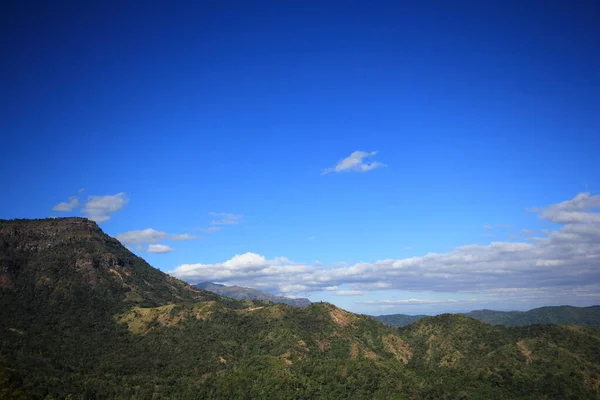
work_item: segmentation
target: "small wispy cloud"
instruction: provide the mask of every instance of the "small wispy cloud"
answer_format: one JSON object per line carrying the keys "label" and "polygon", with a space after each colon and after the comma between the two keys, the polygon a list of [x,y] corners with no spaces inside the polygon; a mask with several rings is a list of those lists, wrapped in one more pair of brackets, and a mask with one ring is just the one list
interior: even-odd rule
{"label": "small wispy cloud", "polygon": [[483,229],[487,230],[498,229],[512,229],[513,227],[512,225],[508,224],[488,224],[483,226]]}
{"label": "small wispy cloud", "polygon": [[322,170],[322,175],[328,174],[334,172],[365,172],[382,167],[386,167],[386,165],[380,162],[374,161],[370,163],[365,162],[364,159],[375,156],[378,153],[375,151],[371,152],[355,151],[347,157],[341,160],[333,167]]}
{"label": "small wispy cloud", "polygon": [[216,232],[222,230],[222,228],[218,226],[212,226],[205,229],[202,229],[203,232],[210,233]]}
{"label": "small wispy cloud", "polygon": [[330,266],[334,267],[344,267],[348,265],[348,263],[347,262],[341,261],[342,262],[335,263]]}
{"label": "small wispy cloud", "polygon": [[182,241],[187,240],[195,240],[200,238],[189,234],[170,234],[150,228],[142,230],[135,230],[121,233],[115,236],[121,243],[128,244],[150,244],[157,243],[164,240]]}
{"label": "small wispy cloud", "polygon": [[381,300],[371,300],[359,302],[362,304],[377,305],[395,305],[418,304],[433,304],[456,303],[458,300],[450,299],[437,300],[431,299],[422,299],[410,298],[408,299]]}
{"label": "small wispy cloud", "polygon": [[96,196],[89,196],[81,212],[89,219],[96,222],[104,222],[110,220],[111,214],[122,209],[129,201],[125,192],[121,192],[114,195]]}
{"label": "small wispy cloud", "polygon": [[[83,205],[78,196],[71,196],[68,201],[57,203],[52,209],[53,211],[64,212],[70,212],[77,208],[82,207],[81,212],[86,218],[99,223],[104,222],[110,219],[111,214],[121,209],[127,204],[129,200],[124,192],[121,192],[114,195],[94,196],[88,196]],[[83,193],[85,189],[79,189],[77,192],[79,195]]]}
{"label": "small wispy cloud", "polygon": [[65,212],[69,212],[76,208],[80,207],[80,202],[78,198],[79,197],[74,196],[70,197],[69,196],[69,201],[65,202],[61,202],[55,205],[52,209],[54,211]]}
{"label": "small wispy cloud", "polygon": [[187,234],[174,234],[170,235],[170,240],[177,241],[181,241],[194,240],[198,239],[198,237],[193,235]]}
{"label": "small wispy cloud", "polygon": [[168,253],[173,251],[175,250],[171,247],[166,245],[160,244],[153,244],[148,246],[146,251],[150,253],[161,254]]}
{"label": "small wispy cloud", "polygon": [[243,215],[237,214],[228,213],[224,213],[210,212],[209,215],[213,217],[217,217],[218,219],[213,220],[209,223],[212,225],[233,225],[238,224],[243,217]]}
{"label": "small wispy cloud", "polygon": [[352,296],[363,295],[363,292],[359,290],[343,290],[335,292],[335,295],[342,296]]}
{"label": "small wispy cloud", "polygon": [[130,244],[153,243],[157,243],[168,238],[169,236],[166,232],[158,231],[151,228],[141,230],[135,230],[127,232],[122,233],[115,236],[117,240],[123,243]]}
{"label": "small wispy cloud", "polygon": [[530,229],[522,229],[522,231],[521,232],[526,235],[534,235],[535,233],[535,231]]}

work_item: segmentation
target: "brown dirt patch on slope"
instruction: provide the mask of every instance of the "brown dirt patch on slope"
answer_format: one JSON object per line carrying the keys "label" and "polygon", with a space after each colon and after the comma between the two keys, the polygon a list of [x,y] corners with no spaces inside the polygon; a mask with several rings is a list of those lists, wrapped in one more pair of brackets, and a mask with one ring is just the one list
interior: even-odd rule
{"label": "brown dirt patch on slope", "polygon": [[331,317],[333,321],[336,325],[344,327],[350,325],[356,321],[357,317],[351,313],[338,308],[331,308],[329,311]]}
{"label": "brown dirt patch on slope", "polygon": [[412,357],[412,352],[410,348],[407,343],[403,341],[400,337],[390,334],[382,337],[382,340],[385,350],[393,354],[396,359],[401,361],[406,364]]}
{"label": "brown dirt patch on slope", "polygon": [[526,346],[523,340],[519,340],[516,344],[520,351],[522,353],[526,360],[526,364],[531,364],[533,360],[532,353],[530,349]]}

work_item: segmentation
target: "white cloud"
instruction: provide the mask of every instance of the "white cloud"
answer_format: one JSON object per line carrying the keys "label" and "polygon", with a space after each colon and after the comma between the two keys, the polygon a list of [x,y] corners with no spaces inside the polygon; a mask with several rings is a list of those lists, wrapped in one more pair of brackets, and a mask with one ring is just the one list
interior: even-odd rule
{"label": "white cloud", "polygon": [[410,298],[406,299],[394,299],[378,300],[356,301],[353,304],[363,305],[373,309],[398,309],[401,307],[412,306],[418,309],[422,308],[422,306],[436,306],[437,309],[439,306],[454,307],[461,305],[464,306],[468,304],[472,305],[472,304],[477,302],[477,298],[465,299],[467,300],[444,299],[431,299]]}
{"label": "white cloud", "polygon": [[512,229],[513,227],[512,225],[508,224],[494,224],[492,225],[488,224],[483,226],[483,229],[487,230],[498,229]]}
{"label": "white cloud", "polygon": [[440,300],[432,299],[420,299],[408,298],[410,299],[386,300],[379,300],[363,301],[358,303],[364,304],[375,305],[395,305],[418,304],[434,304],[453,303],[457,303],[457,300],[451,299],[444,299]]}
{"label": "white cloud", "polygon": [[76,208],[80,206],[80,204],[79,199],[75,196],[71,196],[73,197],[69,197],[69,201],[67,202],[62,202],[55,205],[52,209],[53,211],[68,212],[69,212]]}
{"label": "white cloud", "polygon": [[[564,224],[557,230],[547,231],[545,237],[535,238],[520,242],[493,242],[487,245],[465,245],[444,253],[429,253],[422,256],[399,259],[384,259],[379,261],[350,264],[340,264],[326,268],[314,265],[290,264],[279,258],[269,259],[259,254],[249,253],[235,256],[231,260],[215,264],[184,264],[171,271],[173,275],[193,283],[204,281],[215,281],[246,286],[259,286],[277,292],[298,291],[300,281],[304,293],[337,289],[343,286],[356,291],[391,289],[395,290],[428,291],[451,293],[482,293],[492,297],[501,293],[513,293],[513,299],[517,299],[520,293],[524,298],[541,299],[568,300],[573,303],[596,296],[600,301],[600,224],[589,222],[587,224],[573,223]],[[545,214],[551,206],[538,211]],[[598,215],[591,211],[581,211],[589,214]],[[594,218],[586,217],[586,221],[594,221]]]}
{"label": "white cloud", "polygon": [[335,295],[342,296],[350,296],[363,295],[363,292],[359,290],[342,290],[336,292]]}
{"label": "white cloud", "polygon": [[589,193],[586,192],[578,194],[575,198],[543,208],[532,208],[531,211],[539,212],[540,217],[549,221],[561,224],[593,223],[595,224],[600,223],[600,214],[590,211],[600,209],[600,195],[593,196]]}
{"label": "white cloud", "polygon": [[364,158],[374,157],[377,153],[376,151],[371,152],[355,151],[347,157],[339,161],[334,167],[328,168],[322,171],[323,175],[333,172],[366,172],[381,167],[386,167],[386,165],[376,161],[369,163],[364,162]]}
{"label": "white cloud", "polygon": [[157,243],[164,240],[172,240],[176,241],[193,240],[198,239],[198,237],[187,234],[170,234],[150,228],[142,230],[135,230],[119,234],[115,236],[120,242],[128,244],[137,243],[137,244],[146,243]]}
{"label": "white cloud", "polygon": [[210,233],[218,231],[219,231],[223,228],[216,226],[212,226],[208,228],[202,230],[203,232]]}
{"label": "white cloud", "polygon": [[129,244],[134,243],[157,243],[168,238],[169,236],[166,232],[158,231],[151,228],[141,230],[135,230],[127,232],[122,233],[115,236],[120,242]]}
{"label": "white cloud", "polygon": [[210,212],[209,215],[214,217],[218,217],[219,219],[214,220],[209,224],[214,225],[231,225],[238,224],[242,217],[244,216],[242,215],[227,213],[222,213]]}
{"label": "white cloud", "polygon": [[188,234],[172,234],[171,236],[170,234],[170,239],[174,241],[181,241],[194,240],[199,239],[197,238],[199,237]]}
{"label": "white cloud", "polygon": [[110,219],[110,214],[111,214],[123,208],[127,204],[129,200],[124,192],[121,192],[114,195],[98,196],[89,196],[81,212],[89,219],[96,222],[104,222]]}
{"label": "white cloud", "polygon": [[147,252],[161,254],[171,252],[174,250],[172,247],[166,245],[160,244],[152,244],[147,246]]}
{"label": "white cloud", "polygon": [[530,236],[535,234],[535,231],[530,229],[522,229],[522,231],[521,232],[526,235],[529,235]]}
{"label": "white cloud", "polygon": [[343,261],[340,262],[332,264],[332,267],[344,267],[348,265],[348,263]]}
{"label": "white cloud", "polygon": [[367,282],[351,283],[347,286],[352,289],[364,291],[368,291],[388,289],[392,288],[392,284],[388,282],[378,281],[374,282]]}

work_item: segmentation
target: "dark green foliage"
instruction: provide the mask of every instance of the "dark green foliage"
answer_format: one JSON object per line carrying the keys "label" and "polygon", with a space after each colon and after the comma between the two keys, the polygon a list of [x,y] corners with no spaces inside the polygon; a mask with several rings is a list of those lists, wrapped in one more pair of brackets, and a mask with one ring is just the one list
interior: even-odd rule
{"label": "dark green foliage", "polygon": [[263,399],[475,399],[598,398],[600,377],[600,329],[587,327],[540,325],[517,328],[487,325],[465,316],[447,315],[424,319],[402,329],[391,328],[369,317],[351,314],[326,303],[315,303],[303,308],[257,301],[237,301],[193,288],[154,269],[84,218],[82,219],[0,221],[0,398],[67,399],[196,399],[215,398],[238,399],[258,398]]}
{"label": "dark green foliage", "polygon": [[500,324],[510,326],[521,326],[537,324],[564,324],[600,327],[600,306],[583,307],[563,306],[551,306],[533,309],[525,312],[514,311],[508,312],[488,310],[477,310],[464,314],[490,324]]}
{"label": "dark green foliage", "polygon": [[403,327],[411,324],[427,316],[425,315],[417,315],[395,314],[391,314],[389,315],[385,315],[375,316],[374,318],[383,323],[390,326],[397,327]]}
{"label": "dark green foliage", "polygon": [[[563,306],[550,306],[533,309],[525,312],[514,311],[477,310],[462,314],[492,325],[523,326],[537,324],[563,324],[600,327],[600,306],[583,307]],[[406,326],[425,317],[425,315],[390,314],[373,317],[389,326],[400,327]]]}

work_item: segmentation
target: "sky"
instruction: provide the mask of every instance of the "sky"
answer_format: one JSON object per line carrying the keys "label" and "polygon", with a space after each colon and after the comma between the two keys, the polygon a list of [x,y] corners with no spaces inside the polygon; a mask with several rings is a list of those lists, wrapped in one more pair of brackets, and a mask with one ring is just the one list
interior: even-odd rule
{"label": "sky", "polygon": [[430,314],[478,309],[523,310],[546,305],[600,305],[600,44],[600,6],[594,1],[439,1],[417,2],[318,1],[126,2],[5,2],[0,5],[0,150],[0,219],[86,216],[156,268],[193,284],[205,281],[248,286],[276,294],[327,301],[354,312],[370,314]]}

